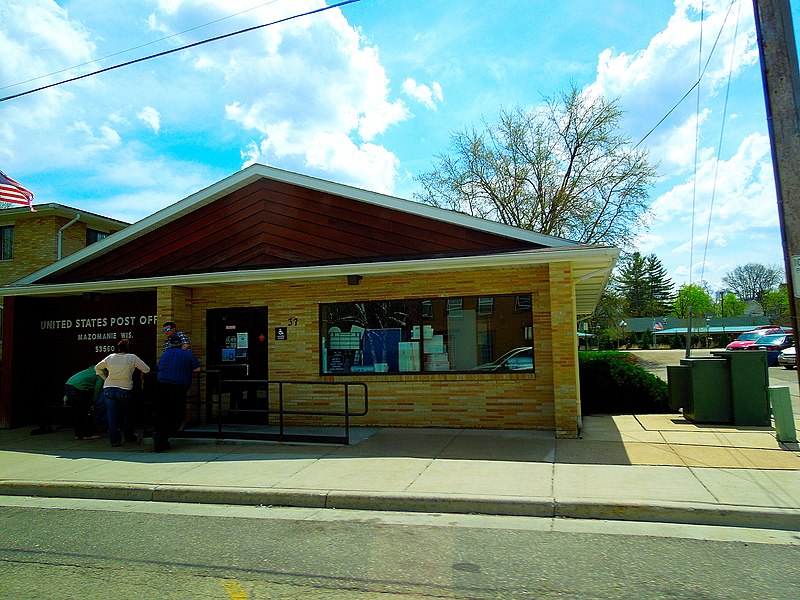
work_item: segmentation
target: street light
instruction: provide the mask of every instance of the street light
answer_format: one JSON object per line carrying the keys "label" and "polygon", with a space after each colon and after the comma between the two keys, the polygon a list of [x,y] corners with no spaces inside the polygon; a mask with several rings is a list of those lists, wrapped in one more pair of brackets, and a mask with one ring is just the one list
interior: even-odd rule
{"label": "street light", "polygon": [[[627,323],[623,320],[619,323],[622,333],[621,337],[624,337],[625,332],[625,328],[627,325]],[[619,346],[618,344],[618,348],[619,350]]]}

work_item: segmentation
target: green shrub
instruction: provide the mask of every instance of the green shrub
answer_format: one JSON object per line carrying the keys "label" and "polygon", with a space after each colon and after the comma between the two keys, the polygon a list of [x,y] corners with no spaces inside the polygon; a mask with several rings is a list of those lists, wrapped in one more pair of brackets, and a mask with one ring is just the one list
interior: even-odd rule
{"label": "green shrub", "polygon": [[579,353],[579,362],[582,414],[641,414],[674,412],[668,406],[668,388],[666,383],[637,364],[637,359],[631,354],[608,351],[585,351]]}

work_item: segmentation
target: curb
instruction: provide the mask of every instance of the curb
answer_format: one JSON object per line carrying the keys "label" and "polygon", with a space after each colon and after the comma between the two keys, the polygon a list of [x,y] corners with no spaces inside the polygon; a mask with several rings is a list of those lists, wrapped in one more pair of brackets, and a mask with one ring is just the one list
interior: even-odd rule
{"label": "curb", "polygon": [[481,496],[477,495],[420,494],[380,492],[333,491],[195,486],[183,485],[21,481],[0,481],[0,495],[63,498],[264,506],[439,513],[631,521],[752,528],[791,531],[800,531],[800,509],[712,504],[706,503],[593,501],[574,499]]}

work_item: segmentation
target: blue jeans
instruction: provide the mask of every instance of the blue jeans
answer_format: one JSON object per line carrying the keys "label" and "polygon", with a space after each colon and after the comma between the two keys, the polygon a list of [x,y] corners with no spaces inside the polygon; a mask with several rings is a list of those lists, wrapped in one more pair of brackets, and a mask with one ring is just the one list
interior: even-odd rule
{"label": "blue jeans", "polygon": [[131,391],[125,389],[113,387],[103,388],[103,396],[105,401],[107,412],[109,438],[113,447],[122,444],[123,432],[128,439],[132,436],[132,424],[130,412],[130,403]]}

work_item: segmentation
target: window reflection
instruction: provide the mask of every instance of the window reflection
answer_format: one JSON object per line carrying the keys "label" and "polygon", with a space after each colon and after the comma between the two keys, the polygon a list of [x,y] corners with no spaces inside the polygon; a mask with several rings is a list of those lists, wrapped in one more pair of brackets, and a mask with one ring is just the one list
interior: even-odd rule
{"label": "window reflection", "polygon": [[533,331],[530,294],[493,296],[379,301],[321,305],[322,373],[407,373],[452,371],[467,372],[496,372],[533,371]]}

